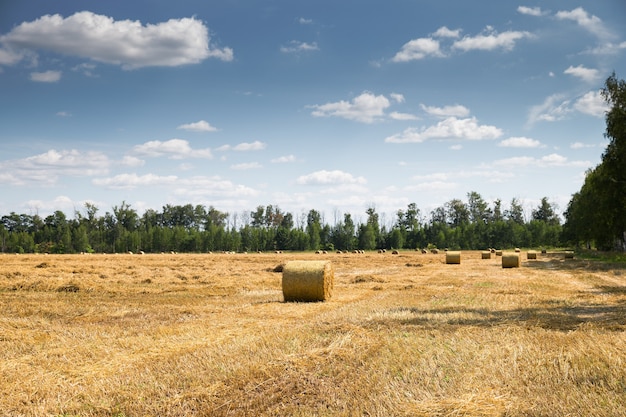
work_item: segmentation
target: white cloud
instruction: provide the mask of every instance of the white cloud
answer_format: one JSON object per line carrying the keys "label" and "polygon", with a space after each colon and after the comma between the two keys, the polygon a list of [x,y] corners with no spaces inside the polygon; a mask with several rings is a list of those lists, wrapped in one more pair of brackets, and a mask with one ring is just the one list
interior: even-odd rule
{"label": "white cloud", "polygon": [[393,62],[405,62],[422,59],[428,56],[441,57],[445,56],[440,49],[440,42],[431,38],[419,38],[410,41],[404,44],[401,49],[392,59]]}
{"label": "white cloud", "polygon": [[574,104],[574,108],[578,111],[582,113],[597,117],[604,117],[605,113],[609,110],[609,106],[605,101],[600,92],[601,91],[590,91],[577,100]]}
{"label": "white cloud", "polygon": [[69,112],[65,111],[60,111],[56,113],[57,116],[62,117],[69,117],[73,115]]}
{"label": "white cloud", "polygon": [[453,182],[439,181],[433,181],[431,182],[425,182],[412,185],[405,187],[405,191],[413,192],[428,191],[443,191],[456,189],[458,187],[458,183]]}
{"label": "white cloud", "polygon": [[502,49],[506,51],[511,51],[515,46],[516,41],[526,38],[529,38],[533,36],[528,32],[522,31],[510,31],[499,33],[490,30],[491,33],[479,35],[473,37],[467,36],[462,39],[458,40],[453,43],[453,48],[465,51],[474,50],[489,50]]}
{"label": "white cloud", "polygon": [[555,14],[556,18],[562,20],[571,20],[576,22],[577,24],[596,36],[604,39],[612,37],[611,33],[608,30],[603,23],[601,19],[594,15],[591,15],[581,7],[575,9],[570,11],[560,11]]}
{"label": "white cloud", "polygon": [[22,23],[0,38],[0,42],[16,48],[23,48],[29,50],[45,50],[67,55],[79,56],[97,61],[121,66],[126,69],[132,69],[150,66],[175,66],[198,63],[205,59],[212,57],[227,61],[233,60],[233,51],[229,48],[218,49],[210,45],[208,28],[200,21],[195,18],[170,19],[166,22],[144,25],[139,21],[124,20],[116,21],[112,18],[87,11],[82,11],[65,18],[59,14],[43,16],[34,21]]}
{"label": "white cloud", "polygon": [[280,51],[284,53],[294,53],[311,51],[315,51],[320,50],[316,42],[310,43],[303,42],[292,40],[288,46],[281,46]]}
{"label": "white cloud", "polygon": [[134,189],[140,187],[161,186],[177,184],[178,176],[161,176],[153,174],[138,175],[134,173],[132,174],[120,174],[113,177],[105,178],[97,178],[92,180],[92,184],[111,189]]}
{"label": "white cloud", "polygon": [[541,142],[537,140],[525,137],[512,137],[499,142],[498,146],[502,147],[525,148],[537,148],[542,147]]}
{"label": "white cloud", "polygon": [[452,105],[441,107],[427,106],[421,103],[420,107],[427,113],[432,116],[441,117],[467,117],[470,113],[469,109],[461,105]]}
{"label": "white cloud", "polygon": [[570,145],[571,150],[572,149],[576,149],[591,148],[595,147],[597,145],[589,144],[585,144],[581,142],[575,142]]}
{"label": "white cloud", "polygon": [[476,118],[471,118],[459,119],[455,117],[449,117],[430,127],[421,129],[411,128],[406,129],[401,133],[386,138],[384,142],[391,143],[420,143],[430,139],[446,139],[475,140],[496,139],[502,135],[502,130],[494,126],[486,125],[479,125]]}
{"label": "white cloud", "polygon": [[383,95],[375,95],[369,92],[365,92],[350,101],[342,101],[320,105],[309,106],[315,109],[311,114],[316,117],[327,117],[334,116],[366,123],[372,123],[380,118],[384,116],[384,112],[391,104],[389,100]]}
{"label": "white cloud", "polygon": [[296,183],[302,185],[328,185],[351,184],[365,184],[366,182],[365,178],[361,177],[355,177],[351,174],[338,170],[329,171],[327,170],[320,170],[307,175],[301,176],[296,180]]}
{"label": "white cloud", "polygon": [[33,72],[29,75],[31,80],[37,82],[47,82],[51,83],[53,82],[57,82],[61,79],[62,73],[59,71],[54,71],[50,70],[43,72]]}
{"label": "white cloud", "polygon": [[176,183],[175,194],[184,198],[196,199],[197,198],[213,198],[217,197],[224,198],[236,198],[257,196],[259,192],[249,187],[242,185],[233,183],[218,176],[213,176],[209,177],[203,176],[198,176],[189,178],[181,178]]}
{"label": "white cloud", "polygon": [[391,93],[390,95],[391,99],[392,99],[398,103],[403,103],[405,102],[405,98],[404,95],[397,93]]}
{"label": "white cloud", "polygon": [[449,149],[454,151],[458,151],[463,149],[463,146],[459,144],[457,144],[450,146]]}
{"label": "white cloud", "polygon": [[112,163],[104,153],[92,151],[88,152],[81,152],[77,150],[64,150],[58,151],[53,149],[44,153],[22,159],[0,162],[0,176],[4,184],[15,185],[40,185],[45,186],[56,183],[60,176],[82,177],[86,176],[105,175]]}
{"label": "white cloud", "polygon": [[210,148],[202,149],[192,149],[188,141],[181,139],[172,139],[164,142],[156,140],[147,142],[141,145],[136,145],[133,149],[134,152],[142,156],[155,157],[167,156],[171,159],[196,158],[212,158],[212,154]]}
{"label": "white cloud", "polygon": [[495,161],[493,165],[504,166],[512,168],[517,167],[527,167],[531,166],[540,167],[577,167],[586,168],[592,164],[588,161],[569,161],[565,156],[554,153],[538,158],[523,156],[503,159]]}
{"label": "white cloud", "polygon": [[256,151],[265,149],[267,145],[264,143],[259,141],[255,141],[251,143],[241,143],[231,148],[235,151]]}
{"label": "white cloud", "polygon": [[542,11],[540,7],[535,7],[519,6],[517,10],[519,13],[527,15],[536,16],[541,16],[545,14],[546,13]]}
{"label": "white cloud", "polygon": [[413,114],[396,112],[391,112],[389,115],[390,118],[394,120],[404,121],[411,120],[418,120],[419,118]]}
{"label": "white cloud", "polygon": [[440,27],[437,31],[433,33],[433,36],[437,37],[450,38],[456,38],[460,37],[461,29],[452,30],[448,28],[445,26],[441,27]]}
{"label": "white cloud", "polygon": [[285,155],[287,156],[283,156],[276,158],[273,159],[269,162],[274,163],[289,163],[294,162],[296,161],[296,157],[293,155]]}
{"label": "white cloud", "polygon": [[546,98],[542,104],[532,106],[529,111],[528,122],[531,125],[537,122],[542,121],[554,122],[564,119],[572,110],[570,106],[570,100],[566,100],[564,95],[560,94],[554,94]]}
{"label": "white cloud", "polygon": [[567,68],[564,72],[564,74],[572,75],[581,79],[586,82],[591,83],[596,81],[599,77],[599,71],[596,69],[585,68],[584,66],[580,65],[576,67],[571,66]]}
{"label": "white cloud", "polygon": [[219,130],[213,126],[209,123],[204,120],[200,120],[200,121],[192,123],[179,125],[177,129],[199,132],[211,132]]}
{"label": "white cloud", "polygon": [[245,170],[258,169],[263,168],[261,164],[257,162],[253,162],[249,163],[243,163],[231,165],[230,169],[237,170]]}
{"label": "white cloud", "polygon": [[131,167],[137,167],[145,165],[145,161],[141,159],[137,158],[133,156],[124,156],[121,162],[121,165]]}
{"label": "white cloud", "polygon": [[0,44],[0,65],[14,65],[20,61],[24,58],[23,54],[15,52],[9,49],[2,48]]}
{"label": "white cloud", "polygon": [[302,17],[298,19],[298,21],[299,23],[305,25],[312,24],[313,22],[313,20],[311,19],[307,19]]}

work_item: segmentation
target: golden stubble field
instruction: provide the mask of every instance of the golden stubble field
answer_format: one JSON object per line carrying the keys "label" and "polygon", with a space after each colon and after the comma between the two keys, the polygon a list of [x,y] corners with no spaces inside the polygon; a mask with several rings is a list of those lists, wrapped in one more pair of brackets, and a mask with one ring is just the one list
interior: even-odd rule
{"label": "golden stubble field", "polygon": [[[0,255],[0,416],[555,416],[626,416],[626,270],[550,254],[534,260],[523,259],[522,268],[502,269],[500,258],[481,260],[480,252],[463,252],[461,265],[445,265],[445,256],[403,251],[399,255],[371,253],[361,254],[329,254],[75,255]],[[280,273],[273,270],[290,259],[332,260],[335,273],[335,287],[332,300],[319,303],[283,303]]]}

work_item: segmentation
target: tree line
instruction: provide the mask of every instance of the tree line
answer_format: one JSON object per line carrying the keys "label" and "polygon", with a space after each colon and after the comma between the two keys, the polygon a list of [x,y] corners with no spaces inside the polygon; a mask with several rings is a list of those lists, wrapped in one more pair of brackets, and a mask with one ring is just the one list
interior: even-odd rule
{"label": "tree line", "polygon": [[355,221],[349,212],[336,217],[333,225],[326,222],[321,212],[313,209],[295,216],[275,205],[259,206],[253,211],[232,214],[201,205],[165,205],[160,212],[150,208],[140,216],[126,201],[100,216],[98,206],[87,202],[82,211],[76,210],[72,219],[63,212],[59,210],[44,218],[34,215],[11,213],[0,218],[0,248],[3,253],[114,253],[143,251],[147,253],[228,251],[247,252],[283,250],[289,251],[340,250],[413,249],[431,247],[458,249],[477,249],[493,247],[555,247],[561,244],[562,225],[554,207],[545,196],[527,221],[521,202],[514,198],[506,210],[499,199],[490,206],[477,192],[469,192],[466,201],[454,199],[424,216],[414,202],[396,212],[392,224],[384,224],[374,206],[365,210],[366,221]]}

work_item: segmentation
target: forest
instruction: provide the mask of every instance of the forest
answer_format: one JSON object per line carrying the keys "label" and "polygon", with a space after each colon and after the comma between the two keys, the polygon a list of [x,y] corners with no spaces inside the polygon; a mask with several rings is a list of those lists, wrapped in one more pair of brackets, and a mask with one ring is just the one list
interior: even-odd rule
{"label": "forest", "polygon": [[469,192],[466,201],[454,199],[435,209],[425,218],[414,203],[397,212],[392,224],[386,226],[373,206],[366,209],[366,221],[356,223],[350,213],[343,214],[332,225],[325,221],[323,214],[314,209],[296,215],[283,211],[276,205],[258,206],[254,211],[231,214],[201,205],[165,205],[161,211],[148,209],[141,216],[125,201],[103,215],[98,215],[99,208],[87,202],[82,213],[76,210],[72,219],[60,210],[44,218],[34,215],[11,213],[0,218],[0,241],[2,252],[13,253],[111,253],[134,252],[156,253],[173,251],[198,253],[216,251],[254,252],[283,250],[288,251],[339,250],[413,249],[431,247],[459,249],[472,249],[496,247],[555,247],[560,245],[562,226],[552,204],[544,197],[539,206],[532,210],[531,220],[526,221],[523,207],[517,199],[512,200],[509,207],[504,209],[500,200],[495,201],[492,207],[477,192]]}
{"label": "forest", "polygon": [[11,213],[0,217],[0,250],[4,253],[56,253],[185,252],[233,251],[237,252],[339,250],[413,249],[430,247],[460,249],[575,246],[605,250],[626,250],[626,120],[626,83],[613,73],[606,81],[601,93],[607,104],[605,137],[609,140],[599,165],[587,171],[583,185],[572,197],[564,214],[565,221],[562,225],[553,205],[546,196],[527,216],[519,200],[514,198],[506,209],[498,199],[490,205],[475,191],[468,192],[465,201],[456,198],[424,215],[414,202],[397,211],[393,220],[384,222],[374,206],[365,210],[365,221],[356,221],[350,213],[335,213],[333,225],[326,221],[322,213],[314,209],[300,213],[285,212],[276,205],[259,206],[254,210],[241,213],[229,213],[201,205],[165,205],[160,212],[149,208],[141,216],[125,201],[100,216],[97,205],[86,203],[83,212],[76,210],[72,219],[60,210],[44,218],[37,215]]}

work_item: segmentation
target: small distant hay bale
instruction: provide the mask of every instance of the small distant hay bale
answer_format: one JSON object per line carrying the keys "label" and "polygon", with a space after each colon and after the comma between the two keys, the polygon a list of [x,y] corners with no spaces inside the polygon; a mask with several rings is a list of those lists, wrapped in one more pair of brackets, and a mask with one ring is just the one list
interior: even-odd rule
{"label": "small distant hay bale", "polygon": [[384,253],[382,249],[379,249],[378,252],[380,254]]}
{"label": "small distant hay bale", "polygon": [[334,270],[330,261],[310,261],[297,260],[287,262],[283,268],[282,285],[283,295],[286,302],[298,301],[307,302],[323,301],[327,300],[331,297],[334,284]]}
{"label": "small distant hay bale", "polygon": [[515,252],[517,253],[521,253],[521,249],[519,248],[515,248]]}
{"label": "small distant hay bale", "polygon": [[566,251],[565,254],[565,259],[574,259],[574,251]]}
{"label": "small distant hay bale", "polygon": [[503,256],[503,251],[501,250],[496,250],[495,253],[496,256]]}
{"label": "small distant hay bale", "polygon": [[520,267],[521,264],[520,259],[520,254],[518,253],[511,252],[507,252],[502,254],[502,268],[515,268]]}
{"label": "small distant hay bale", "polygon": [[392,255],[398,255],[399,253],[399,251],[397,250],[393,250],[392,253]]}
{"label": "small distant hay bale", "polygon": [[542,255],[543,254],[547,254],[547,250],[545,248],[541,250]]}
{"label": "small distant hay bale", "polygon": [[461,252],[459,251],[449,251],[447,252],[446,253],[446,264],[460,264],[461,262]]}
{"label": "small distant hay bale", "polygon": [[427,254],[428,253],[427,249],[422,249],[421,252],[423,254]]}
{"label": "small distant hay bale", "polygon": [[536,260],[537,258],[537,252],[533,251],[528,251],[527,255],[527,259],[532,260],[530,259]]}
{"label": "small distant hay bale", "polygon": [[490,249],[490,253],[496,254],[494,253],[496,253],[496,249],[492,248]]}
{"label": "small distant hay bale", "polygon": [[481,254],[481,259],[491,259],[491,251],[482,251]]}
{"label": "small distant hay bale", "polygon": [[432,249],[431,252],[433,254],[438,254],[439,252],[439,250],[437,249]]}

